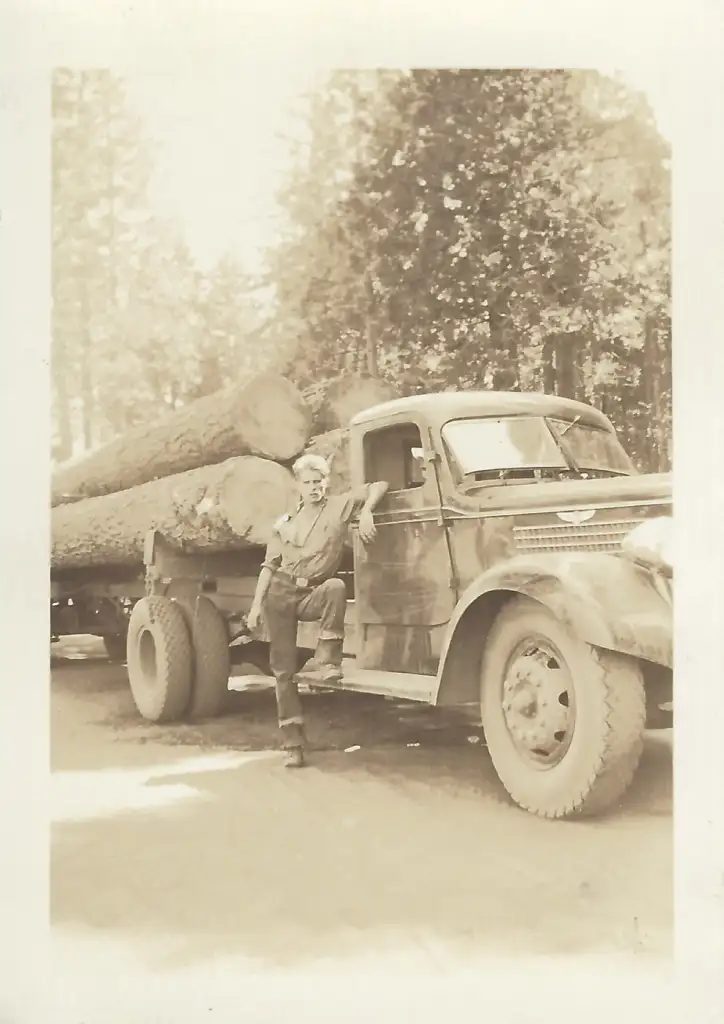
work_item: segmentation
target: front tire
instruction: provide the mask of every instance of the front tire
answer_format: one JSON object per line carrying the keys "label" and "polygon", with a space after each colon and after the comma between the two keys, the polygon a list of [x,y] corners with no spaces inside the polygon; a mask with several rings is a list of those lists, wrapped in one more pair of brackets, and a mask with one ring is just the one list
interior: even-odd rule
{"label": "front tire", "polygon": [[155,722],[168,722],[182,717],[189,703],[192,683],[192,653],[189,634],[181,608],[166,597],[152,596],[139,600],[130,616],[127,644],[127,664],[129,681],[136,706],[143,718]]}
{"label": "front tire", "polygon": [[600,813],[619,799],[628,788],[640,760],[646,716],[646,703],[642,670],[633,658],[595,648],[569,633],[548,609],[527,597],[516,597],[503,607],[490,629],[482,659],[481,688],[481,712],[487,745],[498,776],[513,800],[525,810],[551,819]]}

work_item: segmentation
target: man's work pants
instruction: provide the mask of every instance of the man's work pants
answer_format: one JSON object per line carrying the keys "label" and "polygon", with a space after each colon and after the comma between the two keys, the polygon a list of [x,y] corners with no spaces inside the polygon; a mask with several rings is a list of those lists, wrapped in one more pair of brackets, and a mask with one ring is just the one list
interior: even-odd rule
{"label": "man's work pants", "polygon": [[265,602],[265,616],[270,642],[270,665],[276,681],[277,709],[282,745],[285,749],[304,745],[304,721],[295,673],[297,668],[297,630],[299,621],[320,621],[319,640],[341,640],[344,636],[344,623],[346,607],[346,589],[343,581],[333,578],[313,587],[299,587],[291,578],[275,572]]}

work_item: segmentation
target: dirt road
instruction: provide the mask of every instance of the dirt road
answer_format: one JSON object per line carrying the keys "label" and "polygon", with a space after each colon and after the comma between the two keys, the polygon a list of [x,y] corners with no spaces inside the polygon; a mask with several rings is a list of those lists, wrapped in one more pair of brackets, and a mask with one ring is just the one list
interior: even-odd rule
{"label": "dirt road", "polygon": [[[371,995],[371,977],[399,982],[411,971],[440,986],[445,978],[456,977],[455,996],[469,1007],[484,978],[485,1006],[510,1006],[519,997],[531,1013],[494,1020],[539,1019],[541,1012],[555,1012],[558,1020],[579,998],[589,1021],[609,1019],[613,986],[628,985],[627,1009],[660,1014],[672,940],[672,739],[667,732],[647,738],[644,762],[624,805],[606,818],[582,823],[548,823],[510,807],[474,730],[442,717],[439,712],[382,698],[346,694],[309,694],[306,699],[315,764],[304,772],[284,771],[276,749],[273,691],[256,682],[234,696],[229,714],[210,723],[158,727],[139,721],[121,667],[109,664],[94,640],[65,641],[53,649],[52,713],[52,923],[57,1021],[104,1024],[106,1021],[219,1020],[227,999],[238,1009],[228,1020],[270,1021],[298,1017],[300,995],[321,972],[338,979],[352,975],[367,979],[358,989],[349,981],[335,1005],[348,1021]],[[243,977],[247,1013],[240,1017],[237,987]],[[410,1002],[388,1019],[408,1020]],[[446,1010],[452,1009],[450,990],[438,992]]]}

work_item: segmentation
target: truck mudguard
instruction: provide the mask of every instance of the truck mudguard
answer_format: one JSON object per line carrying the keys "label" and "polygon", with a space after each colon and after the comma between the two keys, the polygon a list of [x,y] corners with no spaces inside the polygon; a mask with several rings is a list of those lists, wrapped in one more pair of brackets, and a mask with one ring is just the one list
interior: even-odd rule
{"label": "truck mudguard", "polygon": [[672,604],[655,571],[617,555],[600,552],[572,552],[563,554],[552,552],[517,556],[487,570],[463,592],[450,622],[440,658],[436,704],[458,703],[464,690],[472,701],[474,692],[460,678],[470,678],[479,662],[488,629],[498,609],[515,594],[524,595],[543,604],[574,634],[594,646],[634,656],[669,668],[673,667]]}

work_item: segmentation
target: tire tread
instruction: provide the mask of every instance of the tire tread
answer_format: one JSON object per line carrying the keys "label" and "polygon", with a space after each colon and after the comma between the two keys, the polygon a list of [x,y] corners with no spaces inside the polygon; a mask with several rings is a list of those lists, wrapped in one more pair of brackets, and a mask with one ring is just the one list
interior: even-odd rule
{"label": "tire tread", "polygon": [[[513,800],[522,808],[539,816],[552,819],[593,815],[607,809],[626,792],[634,776],[641,757],[646,717],[646,699],[642,672],[634,658],[586,644],[591,672],[584,685],[598,687],[605,713],[602,717],[594,740],[598,749],[593,755],[589,774],[559,800],[534,802],[523,783],[517,787],[510,779],[503,782]],[[527,598],[516,598],[500,612],[488,636],[488,644],[494,644],[499,633],[507,629],[524,614],[547,612],[541,605]]]}
{"label": "tire tread", "polygon": [[[138,711],[146,718],[159,724],[182,718],[189,703],[191,691],[191,664],[192,654],[189,633],[181,610],[170,599],[159,596],[151,596],[142,599],[134,607],[129,625],[127,658],[129,679]],[[138,629],[144,625],[156,627],[153,631],[157,649],[157,664],[166,666],[165,678],[158,681],[153,701],[149,702],[138,697],[133,678],[136,664],[135,646]]]}
{"label": "tire tread", "polygon": [[207,597],[199,595],[194,602],[181,606],[191,638],[193,669],[190,699],[187,710],[187,719],[196,720],[217,716],[223,709],[228,697],[228,682],[231,670],[228,631],[226,622],[214,603]]}

